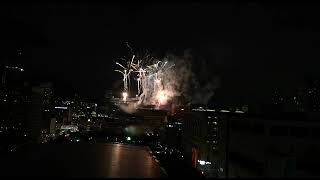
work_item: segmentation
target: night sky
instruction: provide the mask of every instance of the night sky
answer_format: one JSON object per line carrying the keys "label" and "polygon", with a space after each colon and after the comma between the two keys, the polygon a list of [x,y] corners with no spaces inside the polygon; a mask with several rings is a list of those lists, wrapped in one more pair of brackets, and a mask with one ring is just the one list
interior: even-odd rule
{"label": "night sky", "polygon": [[[221,80],[221,86],[216,94],[227,101],[267,101],[273,88],[284,88],[289,92],[293,89],[302,85],[306,76],[319,76],[319,28],[318,22],[319,14],[319,4],[273,4],[251,3],[130,3],[126,4],[104,3],[65,3],[1,4],[1,11],[1,63],[17,64],[25,68],[31,81],[53,81],[56,85],[56,93],[60,95],[70,94],[77,92],[85,96],[94,97],[103,96],[105,90],[115,88],[121,78],[113,69],[116,58],[123,56],[127,51],[125,44],[126,40],[136,49],[147,49],[160,53],[171,52],[180,53],[187,49],[191,49],[196,61],[202,65],[199,70],[206,71],[208,76],[219,76]],[[17,57],[19,47],[23,54]]]}

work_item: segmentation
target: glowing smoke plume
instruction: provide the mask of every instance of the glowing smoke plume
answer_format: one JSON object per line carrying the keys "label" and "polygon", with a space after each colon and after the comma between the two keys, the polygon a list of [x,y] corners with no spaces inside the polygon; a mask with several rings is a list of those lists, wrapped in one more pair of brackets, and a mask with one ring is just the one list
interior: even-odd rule
{"label": "glowing smoke plume", "polygon": [[195,75],[192,71],[192,67],[191,60],[192,56],[186,50],[184,56],[167,55],[163,58],[159,59],[152,57],[148,52],[142,56],[134,55],[132,48],[127,44],[132,54],[128,59],[122,58],[125,61],[126,65],[122,65],[118,61],[116,65],[121,66],[122,70],[114,70],[121,73],[122,73],[124,86],[123,92],[124,96],[123,101],[130,98],[130,82],[131,76],[136,80],[137,86],[137,96],[138,102],[129,108],[131,113],[134,106],[135,107],[141,105],[154,105],[159,108],[162,105],[164,105],[176,96],[184,96],[188,102],[205,104],[214,94],[213,90],[217,87],[210,82],[202,87],[200,86]]}

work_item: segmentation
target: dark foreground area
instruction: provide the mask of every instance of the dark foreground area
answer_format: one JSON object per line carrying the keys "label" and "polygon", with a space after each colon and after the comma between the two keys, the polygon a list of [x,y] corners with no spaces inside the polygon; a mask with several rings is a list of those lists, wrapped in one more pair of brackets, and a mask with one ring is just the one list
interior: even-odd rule
{"label": "dark foreground area", "polygon": [[111,178],[116,177],[133,178],[137,177],[154,178],[158,178],[167,177],[161,169],[159,165],[149,153],[145,147],[119,144],[100,144],[50,144],[28,145],[18,151],[7,154],[1,157],[1,176],[12,177],[109,177]]}

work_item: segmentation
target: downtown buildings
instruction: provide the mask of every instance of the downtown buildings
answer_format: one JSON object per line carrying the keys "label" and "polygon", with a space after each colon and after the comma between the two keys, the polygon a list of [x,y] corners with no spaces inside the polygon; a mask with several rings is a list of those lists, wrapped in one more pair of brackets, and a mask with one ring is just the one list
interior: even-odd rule
{"label": "downtown buildings", "polygon": [[1,107],[0,116],[0,133],[2,145],[6,144],[17,143],[21,143],[26,136],[27,132],[27,108],[30,101],[28,94],[28,85],[24,79],[24,69],[18,67],[12,66],[1,66],[1,75],[0,98],[0,109]]}
{"label": "downtown buildings", "polygon": [[53,136],[55,132],[55,120],[53,117],[53,88],[51,83],[42,83],[40,84],[32,87],[31,92],[31,102],[29,107],[28,120],[28,133],[30,137],[31,138],[37,141],[44,142],[46,142],[50,135]]}
{"label": "downtown buildings", "polygon": [[[1,109],[0,118],[1,120],[0,125],[0,130],[1,136],[5,137],[5,141],[9,144],[22,143],[25,141],[40,141],[42,135],[47,136],[50,131],[50,125],[52,126],[52,109],[53,87],[51,83],[43,83],[30,85],[25,77],[25,70],[22,68],[14,66],[1,66],[1,76],[0,103]],[[51,126],[51,133],[53,131]]]}
{"label": "downtown buildings", "polygon": [[244,113],[240,111],[231,112],[226,110],[221,110],[211,108],[199,107],[191,109],[181,114],[183,127],[182,136],[182,146],[185,157],[189,164],[195,167],[202,172],[207,177],[309,177],[320,176],[315,167],[318,167],[320,158],[317,151],[320,147],[318,130],[320,125],[318,121],[319,117],[319,113],[301,113],[257,114]]}

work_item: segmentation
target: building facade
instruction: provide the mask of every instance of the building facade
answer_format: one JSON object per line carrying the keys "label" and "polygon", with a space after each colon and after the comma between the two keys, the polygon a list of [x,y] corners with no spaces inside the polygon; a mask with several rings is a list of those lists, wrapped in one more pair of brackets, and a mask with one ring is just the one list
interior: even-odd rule
{"label": "building facade", "polygon": [[182,119],[182,147],[184,155],[186,159],[192,166],[197,168],[200,171],[207,177],[224,177],[225,175],[224,168],[225,170],[226,152],[225,140],[226,136],[225,119],[224,114],[218,113],[211,109],[197,108],[199,109],[193,109],[190,111],[184,111]]}
{"label": "building facade", "polygon": [[281,116],[274,117],[252,116],[232,116],[228,119],[230,120],[228,147],[229,162],[228,166],[229,170],[228,176],[231,177],[309,177],[320,175],[315,170],[319,163],[319,155],[315,151],[319,150],[320,144],[317,140],[320,137],[318,132],[320,124],[314,117],[309,116],[305,113],[286,113]]}
{"label": "building facade", "polygon": [[43,141],[40,139],[45,139],[49,137],[50,133],[50,127],[52,123],[53,114],[52,89],[52,85],[44,84],[40,84],[42,85],[32,87],[31,98],[31,102],[29,107],[28,120],[28,133],[31,138],[37,141]]}
{"label": "building facade", "polygon": [[20,143],[21,140],[26,138],[27,124],[27,116],[28,110],[27,108],[30,102],[28,85],[25,78],[23,69],[18,67],[10,66],[0,66],[1,81],[0,88],[0,130],[1,144]]}

